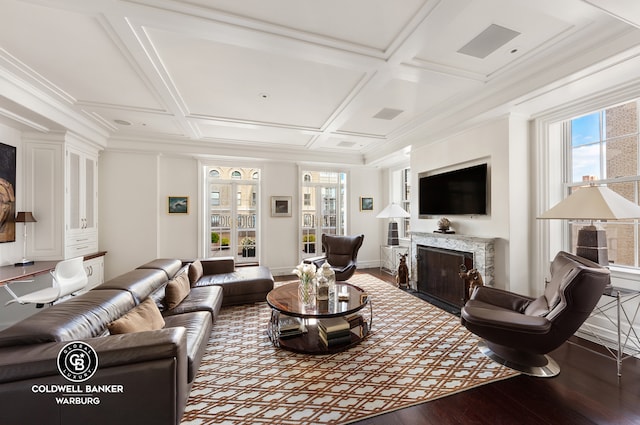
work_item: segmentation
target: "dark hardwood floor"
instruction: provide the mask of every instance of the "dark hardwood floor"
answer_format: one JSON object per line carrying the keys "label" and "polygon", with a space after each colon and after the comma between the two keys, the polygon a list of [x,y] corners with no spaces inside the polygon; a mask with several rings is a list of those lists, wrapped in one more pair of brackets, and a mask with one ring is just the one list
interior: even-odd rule
{"label": "dark hardwood floor", "polygon": [[[617,377],[615,360],[592,353],[578,345],[583,345],[597,349],[600,347],[574,336],[572,344],[566,343],[550,354],[562,368],[560,374],[553,378],[535,378],[523,375],[408,408],[382,415],[355,423],[359,425],[407,425],[430,424],[444,425],[453,424],[529,425],[554,424],[640,424],[640,359],[632,358],[623,361],[622,378]],[[359,272],[368,273],[392,283],[392,277],[375,269],[366,269]]]}

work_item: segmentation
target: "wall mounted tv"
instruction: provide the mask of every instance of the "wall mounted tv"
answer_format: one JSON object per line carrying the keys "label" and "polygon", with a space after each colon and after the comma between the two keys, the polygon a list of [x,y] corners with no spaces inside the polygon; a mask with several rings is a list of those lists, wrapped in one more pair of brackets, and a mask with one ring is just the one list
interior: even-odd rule
{"label": "wall mounted tv", "polygon": [[487,187],[488,175],[488,167],[487,163],[447,172],[431,175],[419,175],[419,218],[426,218],[433,215],[487,215],[488,191]]}

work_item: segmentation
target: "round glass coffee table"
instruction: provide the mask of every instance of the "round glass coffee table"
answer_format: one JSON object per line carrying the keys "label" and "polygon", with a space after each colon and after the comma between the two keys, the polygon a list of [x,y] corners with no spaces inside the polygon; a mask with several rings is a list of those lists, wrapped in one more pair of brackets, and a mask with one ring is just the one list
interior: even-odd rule
{"label": "round glass coffee table", "polygon": [[[357,344],[365,338],[371,329],[373,315],[371,300],[367,293],[357,286],[344,282],[336,283],[335,290],[328,301],[314,301],[309,306],[301,302],[298,293],[298,282],[293,282],[275,288],[266,295],[267,302],[272,310],[267,332],[274,346],[296,352],[311,354],[328,354],[343,351]],[[365,307],[369,305],[368,314]]]}

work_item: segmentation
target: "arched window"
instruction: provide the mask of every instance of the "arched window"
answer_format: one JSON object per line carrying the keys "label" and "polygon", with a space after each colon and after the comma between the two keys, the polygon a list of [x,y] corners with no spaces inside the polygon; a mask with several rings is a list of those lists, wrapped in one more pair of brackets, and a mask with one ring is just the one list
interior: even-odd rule
{"label": "arched window", "polygon": [[217,170],[210,170],[209,175],[212,178],[219,178],[220,176],[220,172]]}
{"label": "arched window", "polygon": [[311,182],[312,180],[311,174],[307,173],[306,172],[303,176],[303,181],[306,182]]}
{"label": "arched window", "polygon": [[254,173],[253,171],[252,178],[252,179],[257,180],[259,178],[259,174],[256,170]]}
{"label": "arched window", "polygon": [[234,179],[241,179],[242,177],[241,172],[236,170],[231,173],[231,178]]}

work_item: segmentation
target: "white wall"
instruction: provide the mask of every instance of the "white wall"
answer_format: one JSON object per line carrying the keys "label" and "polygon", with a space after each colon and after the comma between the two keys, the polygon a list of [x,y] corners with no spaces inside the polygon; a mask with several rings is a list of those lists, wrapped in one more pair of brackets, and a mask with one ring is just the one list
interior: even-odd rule
{"label": "white wall", "polygon": [[105,259],[105,280],[115,277],[144,263],[159,257],[159,218],[161,198],[158,185],[159,157],[153,154],[136,154],[104,151],[101,155],[99,162],[99,248],[107,252]]}
{"label": "white wall", "polygon": [[[384,242],[380,224],[385,220],[375,218],[377,214],[386,207],[386,181],[383,181],[383,172],[376,168],[356,167],[349,172],[348,196],[350,216],[347,225],[347,233],[352,235],[365,234],[363,244],[358,254],[358,266],[362,268],[369,267],[379,267],[380,253],[380,244]],[[360,196],[373,197],[373,211],[360,211]]]}
{"label": "white wall", "polygon": [[[110,279],[155,258],[174,258],[185,259],[199,257],[199,224],[198,161],[194,159],[148,154],[114,152],[106,150],[100,157],[100,249],[108,251],[105,261],[105,279]],[[260,199],[261,216],[258,252],[261,264],[268,266],[274,275],[289,274],[299,261],[299,187],[298,164],[287,162],[255,162],[250,164],[244,159],[241,166],[249,166],[262,169]],[[380,221],[374,217],[384,206],[379,202],[382,198],[381,170],[369,167],[357,167],[348,171],[348,194],[350,214],[347,225],[349,234],[365,233],[365,240],[358,257],[361,267],[377,267],[379,263]],[[270,196],[292,196],[292,217],[270,217]],[[166,202],[168,196],[189,196],[190,213],[186,215],[168,215]],[[372,196],[374,200],[374,212],[359,212],[359,196]]]}
{"label": "white wall", "polygon": [[[412,205],[418,205],[418,175],[423,172],[442,172],[484,162],[489,163],[490,193],[489,215],[483,216],[448,216],[457,234],[491,238],[496,238],[495,251],[495,286],[526,294],[530,292],[528,281],[520,278],[527,269],[519,269],[522,259],[528,259],[528,249],[526,233],[528,228],[528,203],[527,156],[528,148],[526,120],[512,117],[503,117],[439,141],[413,148],[411,158],[412,184],[414,188],[412,195]],[[419,219],[417,208],[412,211],[411,225],[412,231],[431,232],[436,229],[440,216],[427,219]],[[517,235],[514,241],[511,237],[512,226]],[[519,265],[515,269],[509,266],[511,262]]]}

